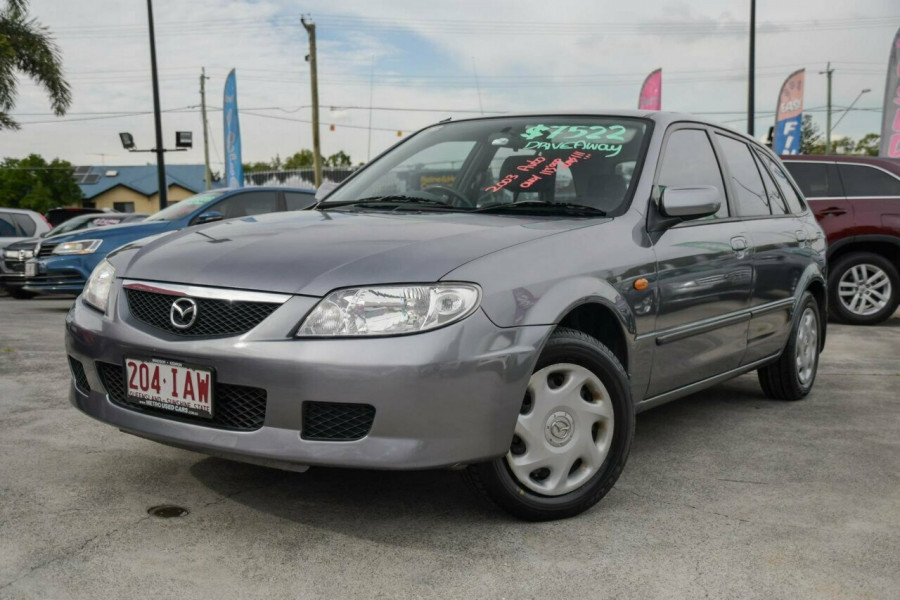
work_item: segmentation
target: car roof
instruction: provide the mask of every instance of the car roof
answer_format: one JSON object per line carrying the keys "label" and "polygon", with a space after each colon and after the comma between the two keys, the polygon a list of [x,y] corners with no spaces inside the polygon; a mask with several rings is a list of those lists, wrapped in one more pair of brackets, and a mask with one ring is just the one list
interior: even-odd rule
{"label": "car roof", "polygon": [[876,166],[900,175],[900,159],[896,159],[884,157],[866,156],[838,155],[784,155],[780,157],[783,162],[837,162],[862,164]]}
{"label": "car roof", "polygon": [[21,214],[25,214],[31,216],[41,217],[40,213],[27,209],[14,208],[0,207],[0,212]]}
{"label": "car roof", "polygon": [[[502,114],[441,121],[441,123],[461,122],[524,117],[621,117],[651,120],[663,127],[679,122],[690,122],[717,127],[756,143],[761,143],[754,137],[712,120],[688,113],[665,111],[633,110],[623,109],[611,109],[609,110],[566,110],[562,111],[556,110]],[[434,123],[425,128],[438,124]]]}
{"label": "car roof", "polygon": [[238,188],[232,187],[217,188],[214,190],[207,190],[210,191],[219,191],[227,193],[241,191],[278,191],[295,192],[312,194],[316,193],[315,189],[309,188],[301,188],[281,186],[246,186]]}

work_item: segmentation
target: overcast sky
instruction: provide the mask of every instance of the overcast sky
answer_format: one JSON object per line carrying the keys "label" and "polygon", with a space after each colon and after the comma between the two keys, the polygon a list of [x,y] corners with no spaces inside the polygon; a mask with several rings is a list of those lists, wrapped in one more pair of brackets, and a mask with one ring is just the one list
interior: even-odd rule
{"label": "overcast sky", "polygon": [[[641,81],[653,68],[663,68],[663,109],[703,114],[746,132],[749,1],[669,0],[616,1],[448,0],[441,2],[414,0],[308,0],[304,1],[154,0],[157,46],[165,144],[174,145],[175,130],[193,130],[195,149],[166,156],[169,163],[202,163],[202,128],[198,105],[200,68],[206,66],[212,169],[222,171],[222,90],[228,70],[236,67],[244,163],[283,156],[312,145],[307,35],[298,18],[309,13],[317,24],[323,155],[343,150],[360,163],[398,140],[397,136],[450,116],[457,118],[484,113],[568,109],[599,111],[610,108],[635,108]],[[53,118],[43,92],[23,79],[15,115],[24,125],[19,132],[0,132],[0,156],[21,157],[33,152],[83,165],[145,164],[153,155],[128,153],[120,147],[117,132],[130,131],[140,148],[154,145],[146,5],[143,0],[31,0],[31,14],[51,28],[58,40],[75,101],[67,117]],[[795,69],[807,68],[805,108],[825,128],[825,62],[832,62],[834,121],[863,88],[871,89],[856,106],[839,125],[834,134],[856,137],[879,130],[889,47],[900,22],[900,4],[895,0],[814,1],[758,0],[757,5],[756,133],[759,137],[771,126],[778,92],[783,79]]]}

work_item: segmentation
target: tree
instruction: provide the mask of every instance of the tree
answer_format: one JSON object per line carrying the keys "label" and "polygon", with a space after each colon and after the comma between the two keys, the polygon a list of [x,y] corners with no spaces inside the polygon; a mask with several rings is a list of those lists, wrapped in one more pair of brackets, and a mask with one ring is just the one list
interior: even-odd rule
{"label": "tree", "polygon": [[348,167],[352,165],[351,157],[342,151],[339,151],[338,153],[331,155],[324,160],[324,166],[333,167]]}
{"label": "tree", "polygon": [[71,93],[69,85],[62,75],[62,61],[60,51],[47,28],[27,15],[28,0],[6,0],[6,6],[0,13],[0,129],[19,129],[19,125],[8,113],[14,109],[17,93],[17,72],[24,74],[44,88],[49,96],[51,108],[58,117],[64,115],[71,103]]}
{"label": "tree", "polygon": [[56,159],[49,163],[39,155],[32,154],[24,159],[5,158],[0,165],[0,206],[29,209],[42,213],[59,206],[66,206],[78,203],[83,197],[81,190],[73,178],[73,168],[69,162]]}
{"label": "tree", "polygon": [[271,164],[267,162],[258,161],[251,163],[243,163],[243,171],[246,173],[253,172],[268,171],[275,170]]}
{"label": "tree", "polygon": [[878,156],[880,143],[880,135],[876,133],[868,133],[857,142],[854,149],[854,154],[870,156]]}
{"label": "tree", "polygon": [[293,170],[313,167],[314,163],[314,159],[313,152],[308,149],[303,149],[284,160],[283,168],[286,170]]}
{"label": "tree", "polygon": [[808,114],[804,114],[802,119],[801,126],[800,154],[824,154],[825,147],[824,136],[819,126],[813,121],[812,116]]}

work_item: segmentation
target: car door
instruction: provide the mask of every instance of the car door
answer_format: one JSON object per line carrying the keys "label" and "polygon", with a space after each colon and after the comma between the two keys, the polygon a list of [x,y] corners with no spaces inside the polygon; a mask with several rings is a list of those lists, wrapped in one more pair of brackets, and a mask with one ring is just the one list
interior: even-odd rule
{"label": "car door", "polygon": [[754,279],[750,303],[751,319],[748,326],[748,344],[742,365],[748,365],[779,353],[783,347],[789,333],[795,292],[805,268],[809,263],[808,244],[811,233],[796,215],[803,212],[799,199],[773,158],[751,143],[725,132],[718,132],[716,138],[728,166],[736,192],[738,216],[743,220],[753,242]]}
{"label": "car door", "polygon": [[656,342],[648,396],[655,396],[737,368],[746,349],[748,307],[753,276],[750,241],[742,222],[733,216],[721,169],[706,128],[696,125],[680,125],[667,132],[662,158],[656,174],[655,193],[671,187],[712,186],[720,191],[722,207],[716,215],[704,219],[685,222],[668,229],[653,244],[657,255],[660,302],[654,334]]}
{"label": "car door", "polygon": [[854,214],[854,235],[865,235],[900,236],[900,180],[895,174],[873,165],[855,164],[839,162],[837,166],[846,195],[848,204],[852,205]]}
{"label": "car door", "polygon": [[829,161],[805,161],[790,159],[784,163],[801,190],[830,243],[852,235],[855,221],[854,206],[846,197],[836,163]]}

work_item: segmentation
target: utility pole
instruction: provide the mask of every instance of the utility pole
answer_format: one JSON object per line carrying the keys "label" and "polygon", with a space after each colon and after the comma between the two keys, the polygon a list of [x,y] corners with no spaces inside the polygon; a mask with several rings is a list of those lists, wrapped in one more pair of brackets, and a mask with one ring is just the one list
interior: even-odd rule
{"label": "utility pole", "polygon": [[755,114],[755,40],[756,0],[750,0],[751,11],[750,16],[749,55],[748,88],[748,120],[747,131],[750,136],[754,136]]}
{"label": "utility pole", "polygon": [[310,51],[307,59],[310,64],[311,82],[312,116],[314,165],[315,169],[315,185],[318,190],[322,182],[322,164],[320,144],[319,125],[319,107],[317,77],[316,43],[315,24],[311,19],[308,23],[305,17],[301,17],[301,22],[308,34],[309,40]]}
{"label": "utility pole", "polygon": [[157,68],[154,26],[152,7],[152,0],[147,0],[152,80],[152,89],[154,110],[156,149],[157,159],[159,204],[160,210],[167,207],[167,193],[166,176],[164,154],[165,150],[163,145]]}
{"label": "utility pole", "polygon": [[831,154],[831,135],[832,127],[831,123],[832,119],[832,75],[835,70],[830,67],[830,63],[828,61],[825,72],[819,72],[819,74],[826,74],[827,80],[827,94],[826,103],[827,107],[826,118],[826,145],[825,154]]}
{"label": "utility pole", "polygon": [[205,84],[205,80],[209,78],[205,76],[205,67],[202,67],[200,80],[201,109],[203,128],[203,135],[205,171],[206,190],[211,189],[211,176],[208,139],[208,128],[206,107]]}

